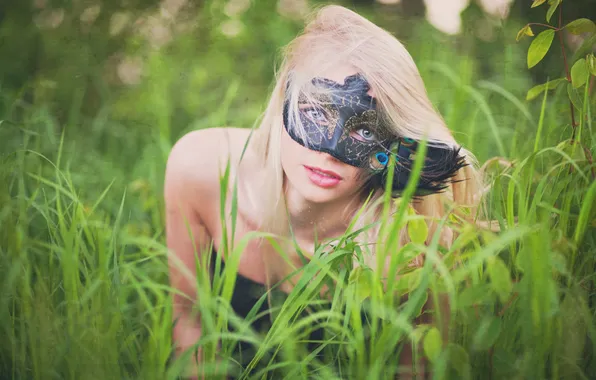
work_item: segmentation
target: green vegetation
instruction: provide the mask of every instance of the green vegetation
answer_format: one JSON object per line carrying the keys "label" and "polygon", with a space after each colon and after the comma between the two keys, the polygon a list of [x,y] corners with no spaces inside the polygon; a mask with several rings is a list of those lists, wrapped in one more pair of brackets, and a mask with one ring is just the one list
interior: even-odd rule
{"label": "green vegetation", "polygon": [[[492,186],[487,198],[490,217],[498,222],[501,232],[490,232],[464,223],[453,214],[441,222],[463,232],[452,249],[422,244],[428,233],[423,222],[406,207],[383,227],[390,240],[392,230],[406,225],[413,242],[403,247],[391,243],[392,267],[403,275],[385,291],[371,268],[352,269],[346,258],[363,254],[348,233],[330,256],[321,250],[303,270],[302,280],[279,308],[276,321],[267,337],[253,333],[229,311],[228,301],[242,244],[228,247],[231,258],[223,276],[216,276],[212,288],[203,273],[199,279],[205,337],[199,342],[212,366],[203,367],[208,374],[221,370],[233,343],[241,339],[259,345],[251,378],[269,377],[273,371],[293,379],[332,379],[331,367],[347,378],[386,379],[397,370],[398,354],[408,340],[431,362],[435,378],[466,379],[590,378],[596,371],[595,289],[596,249],[596,203],[594,115],[594,41],[596,29],[588,19],[565,28],[585,35],[585,45],[575,52],[567,50],[566,63],[554,50],[564,26],[555,16],[568,2],[537,0],[534,21],[546,12],[553,27],[529,25],[513,18],[499,26],[473,6],[463,14],[464,25],[489,25],[493,39],[480,39],[470,27],[459,37],[444,36],[419,19],[404,20],[380,7],[363,7],[360,11],[405,40],[421,71],[430,96],[461,144],[478,155]],[[134,21],[128,20],[129,33],[109,37],[110,17],[121,8],[102,9],[95,24],[82,28],[80,3],[72,3],[59,27],[21,36],[26,43],[34,39],[43,53],[36,72],[0,81],[0,263],[0,372],[2,379],[174,379],[182,375],[188,357],[174,361],[171,346],[171,307],[167,273],[162,190],[165,161],[173,142],[190,130],[226,125],[251,127],[267,100],[276,52],[300,30],[300,21],[279,16],[275,7],[260,3],[231,18],[218,0],[187,8],[182,22],[167,24],[177,31],[171,40],[158,48],[134,30]],[[441,293],[450,298],[449,344],[441,345],[442,323],[413,324],[426,299],[437,305]],[[324,360],[319,360],[300,343],[317,324],[325,326]],[[535,88],[527,66],[537,69],[543,64],[557,64],[559,76],[541,79]],[[0,63],[3,73],[26,72],[17,52]],[[132,78],[115,80],[116,64],[128,55]],[[0,37],[22,29],[18,20],[6,18],[0,25]],[[427,258],[422,268],[407,265],[421,251]],[[222,33],[221,24],[233,27],[243,25],[235,37]],[[306,319],[294,318],[307,307],[316,311]],[[149,14],[157,7],[135,8],[134,15]],[[331,298],[318,296],[321,286],[328,285]],[[372,317],[368,323],[359,312],[361,303]],[[142,76],[134,78],[140,61]]]}

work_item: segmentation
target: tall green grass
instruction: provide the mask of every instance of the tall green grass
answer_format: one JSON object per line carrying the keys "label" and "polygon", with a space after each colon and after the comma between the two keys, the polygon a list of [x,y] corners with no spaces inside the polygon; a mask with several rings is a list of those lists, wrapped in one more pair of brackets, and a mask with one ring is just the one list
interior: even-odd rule
{"label": "tall green grass", "polygon": [[[354,242],[355,231],[348,232],[329,253],[329,246],[322,246],[302,271],[301,279],[291,294],[273,299],[275,320],[267,336],[250,330],[251,317],[243,321],[232,313],[229,304],[240,253],[246,241],[228,244],[222,253],[228,255],[225,274],[207,279],[207,257],[198,258],[199,311],[202,315],[204,335],[197,345],[203,348],[208,363],[203,368],[209,379],[226,369],[242,378],[350,378],[385,379],[407,369],[398,367],[399,355],[408,342],[429,361],[434,378],[461,379],[591,378],[596,371],[596,339],[594,325],[594,276],[596,260],[596,186],[586,154],[565,142],[571,135],[565,91],[549,93],[532,105],[520,99],[521,86],[507,79],[508,70],[521,69],[512,64],[496,74],[503,82],[488,80],[478,72],[474,58],[440,47],[443,41],[423,29],[415,36],[431,43],[411,46],[433,100],[460,141],[484,162],[495,155],[504,158],[486,166],[492,190],[487,194],[490,217],[498,222],[501,232],[490,232],[465,223],[453,215],[439,222],[462,233],[451,249],[441,248],[435,238],[427,247],[425,223],[406,206],[409,194],[402,200],[399,215],[382,221],[389,240],[396,229],[406,225],[413,241],[405,247],[389,242],[386,254],[392,257],[390,271],[401,276],[384,288],[374,268],[351,266],[353,256],[360,260],[367,250]],[[157,51],[151,59],[146,87],[138,88],[154,126],[122,120],[122,106],[132,100],[111,101],[90,120],[74,102],[68,120],[58,121],[44,104],[27,104],[21,99],[5,99],[1,125],[0,248],[0,374],[6,379],[105,379],[112,378],[173,379],[183,377],[192,353],[174,359],[171,339],[172,315],[165,243],[162,192],[164,161],[174,141],[187,130],[221,125],[230,120],[252,120],[263,101],[256,98],[244,105],[249,90],[240,80],[213,90],[211,83],[197,81],[193,91],[215,91],[188,126],[175,123],[176,101],[163,96],[174,82],[169,64],[176,65],[174,57]],[[577,118],[582,142],[594,153],[592,105],[587,92]],[[258,351],[246,369],[239,368],[231,351],[237,341],[253,342]],[[448,316],[436,308],[435,322],[416,323],[426,301],[437,307],[444,295],[452,304]],[[311,331],[322,326],[326,332],[319,352],[309,352],[304,345]],[[523,51],[508,45],[503,55],[523,64]],[[426,256],[424,267],[414,268],[407,265],[421,252]],[[440,344],[445,325],[441,321],[448,321],[449,345]],[[267,90],[264,84],[258,94],[264,100]],[[246,115],[234,116],[245,105]],[[205,70],[200,61],[194,69]],[[234,181],[225,174],[221,181]]]}

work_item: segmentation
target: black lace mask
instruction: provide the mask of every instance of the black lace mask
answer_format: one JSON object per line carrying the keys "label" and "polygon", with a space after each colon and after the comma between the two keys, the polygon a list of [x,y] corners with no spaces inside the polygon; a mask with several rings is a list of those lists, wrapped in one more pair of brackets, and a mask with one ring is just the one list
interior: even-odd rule
{"label": "black lace mask", "polygon": [[[371,189],[384,186],[387,175],[386,167],[391,156],[396,160],[393,184],[393,196],[399,196],[407,184],[414,160],[417,145],[416,141],[393,134],[381,124],[376,108],[376,100],[367,94],[370,88],[368,83],[359,73],[346,78],[343,85],[325,78],[316,78],[312,81],[315,86],[324,89],[324,93],[314,94],[315,104],[309,103],[303,95],[298,100],[299,116],[307,138],[303,139],[289,116],[289,103],[285,101],[283,114],[285,128],[292,139],[309,149],[326,153],[349,165],[366,169],[370,176],[368,185]],[[464,159],[459,154],[459,149],[434,144],[427,147],[426,161],[415,195],[425,195],[442,191],[446,186],[446,181],[456,173],[464,164]]]}

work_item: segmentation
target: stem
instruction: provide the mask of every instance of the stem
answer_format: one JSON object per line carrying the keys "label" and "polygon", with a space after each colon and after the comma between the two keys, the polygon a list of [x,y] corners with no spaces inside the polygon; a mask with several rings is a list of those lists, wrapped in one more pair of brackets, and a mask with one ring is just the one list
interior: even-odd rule
{"label": "stem", "polygon": [[[558,23],[559,28],[557,30],[561,47],[566,75],[568,82],[571,82],[570,72],[567,60],[563,38],[563,32],[561,28],[562,22],[562,6],[559,6]],[[573,103],[569,100],[572,123],[573,130],[571,140],[573,141],[575,137],[576,129],[577,124],[575,120],[574,109]]]}
{"label": "stem", "polygon": [[596,170],[593,165],[593,158],[590,151],[587,147],[582,144],[581,145],[584,151],[584,153],[591,167],[591,171],[593,179],[596,180]]}
{"label": "stem", "polygon": [[[565,49],[564,48],[564,43],[562,33],[559,29],[559,33],[558,33],[564,61],[564,65],[568,80],[571,81],[570,72],[568,66]],[[561,26],[562,22],[562,8],[560,5],[559,10],[558,25]]]}
{"label": "stem", "polygon": [[559,28],[555,27],[551,25],[540,23],[530,23],[528,24],[529,26],[533,25],[542,26],[547,28],[554,29],[556,31],[557,31],[561,30],[559,24]]}
{"label": "stem", "polygon": [[502,317],[519,295],[519,293],[514,293],[512,297],[508,300],[507,304],[505,304],[503,308],[498,314],[499,317]]}
{"label": "stem", "polygon": [[491,347],[489,350],[489,366],[490,370],[488,374],[489,380],[492,380],[493,376],[492,377],[493,372],[494,362],[494,349]]}

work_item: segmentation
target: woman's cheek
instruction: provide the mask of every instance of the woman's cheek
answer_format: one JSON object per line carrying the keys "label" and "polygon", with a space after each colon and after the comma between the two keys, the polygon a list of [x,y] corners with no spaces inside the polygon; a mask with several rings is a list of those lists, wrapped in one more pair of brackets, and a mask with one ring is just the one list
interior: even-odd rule
{"label": "woman's cheek", "polygon": [[362,169],[350,166],[350,170],[344,177],[345,182],[350,188],[359,189],[364,185],[366,181],[368,176],[366,172]]}

